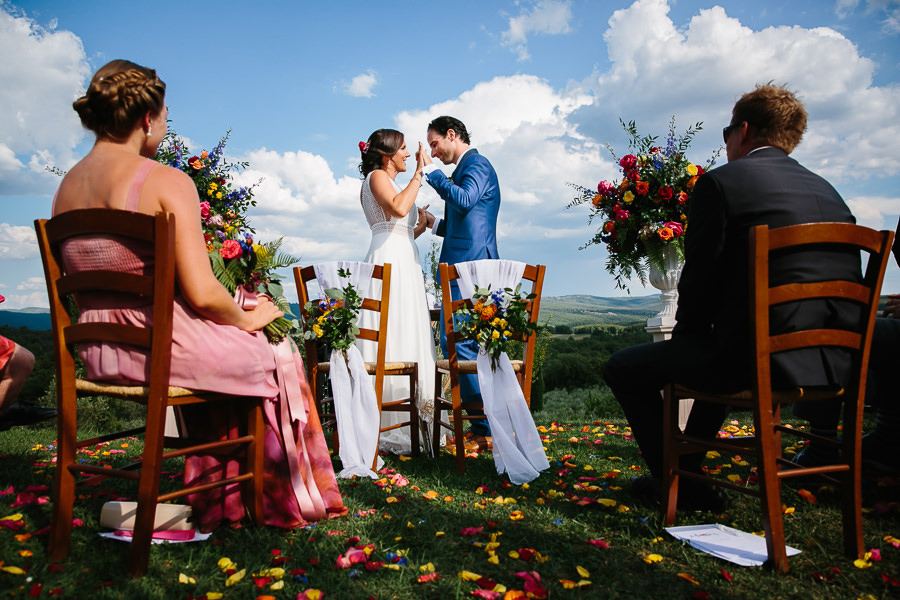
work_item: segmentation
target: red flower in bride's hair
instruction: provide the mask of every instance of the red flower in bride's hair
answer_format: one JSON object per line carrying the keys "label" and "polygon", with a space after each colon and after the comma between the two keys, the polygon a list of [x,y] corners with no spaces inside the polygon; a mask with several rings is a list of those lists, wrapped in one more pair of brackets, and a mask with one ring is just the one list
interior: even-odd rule
{"label": "red flower in bride's hair", "polygon": [[368,152],[370,145],[369,143],[360,141],[359,144],[359,148],[362,154],[366,154]]}

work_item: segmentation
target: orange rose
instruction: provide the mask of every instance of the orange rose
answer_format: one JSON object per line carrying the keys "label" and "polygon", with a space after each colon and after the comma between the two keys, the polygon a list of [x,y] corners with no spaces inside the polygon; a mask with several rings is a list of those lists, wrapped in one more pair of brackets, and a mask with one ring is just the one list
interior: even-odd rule
{"label": "orange rose", "polygon": [[669,241],[674,235],[673,231],[667,227],[663,227],[658,230],[657,233],[661,241]]}
{"label": "orange rose", "polygon": [[594,207],[598,207],[600,203],[601,199],[601,195],[600,194],[596,194],[592,199],[592,203]]}
{"label": "orange rose", "polygon": [[649,183],[644,181],[639,181],[635,183],[635,188],[638,194],[642,195],[646,195],[649,190]]}
{"label": "orange rose", "polygon": [[686,186],[689,190],[693,189],[699,176],[695,176],[690,179],[689,179]]}

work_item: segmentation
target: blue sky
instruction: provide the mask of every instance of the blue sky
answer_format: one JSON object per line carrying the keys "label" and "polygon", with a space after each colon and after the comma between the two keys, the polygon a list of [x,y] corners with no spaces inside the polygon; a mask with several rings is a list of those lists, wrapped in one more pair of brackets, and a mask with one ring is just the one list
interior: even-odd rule
{"label": "blue sky", "polygon": [[[359,203],[358,143],[379,127],[400,128],[410,146],[424,140],[427,121],[440,114],[456,115],[469,126],[474,146],[495,164],[502,186],[499,237],[501,257],[548,264],[545,294],[623,295],[604,270],[606,255],[601,247],[577,250],[591,236],[586,209],[564,210],[572,195],[566,181],[590,186],[618,175],[604,143],[623,151],[627,145],[617,119],[635,120],[641,132],[665,135],[667,121],[675,114],[680,129],[696,121],[705,122],[689,157],[701,164],[718,148],[734,99],[760,82],[786,83],[808,104],[810,130],[793,156],[834,183],[863,225],[893,229],[900,207],[900,0],[686,1],[645,0],[615,2],[580,0],[505,1],[407,5],[361,2],[117,2],[52,0],[0,2],[0,110],[0,293],[8,298],[3,309],[48,305],[31,222],[47,215],[58,178],[43,169],[48,163],[66,169],[89,150],[92,139],[84,133],[71,106],[93,72],[109,60],[122,57],[155,68],[167,84],[171,124],[197,150],[210,149],[230,127],[229,158],[251,162],[242,182],[262,180],[250,218],[260,240],[285,236],[285,247],[307,264],[323,260],[363,258],[370,238]],[[425,186],[418,200],[440,215],[442,204]],[[900,291],[900,271],[891,265],[884,291]],[[434,240],[427,233],[418,240],[423,255]],[[655,293],[635,284],[635,296]]]}

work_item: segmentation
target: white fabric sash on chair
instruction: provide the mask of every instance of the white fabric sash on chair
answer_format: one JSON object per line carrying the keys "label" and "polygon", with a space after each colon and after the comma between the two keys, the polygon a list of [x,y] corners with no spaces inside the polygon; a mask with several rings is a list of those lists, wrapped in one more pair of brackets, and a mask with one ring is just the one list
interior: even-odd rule
{"label": "white fabric sash on chair", "polygon": [[[547,457],[511,363],[506,353],[501,353],[496,370],[491,369],[490,357],[480,348],[476,361],[479,383],[485,411],[493,439],[493,454],[498,474],[507,473],[511,482],[518,485],[532,481],[539,476],[539,472],[550,467]],[[503,260],[480,260],[455,264],[459,276],[458,281],[461,298],[471,298],[477,287],[485,288],[490,284],[492,291],[516,287],[522,279],[526,265],[522,262]]]}
{"label": "white fabric sash on chair", "polygon": [[[330,374],[340,446],[339,453],[343,468],[339,474],[341,478],[361,476],[377,479],[377,475],[371,468],[377,452],[380,422],[377,399],[373,383],[366,371],[364,361],[355,343],[346,352],[346,356],[339,350],[332,350],[330,358]],[[345,287],[350,282],[362,296],[368,290],[374,268],[373,264],[351,261],[335,261],[313,265],[320,290]],[[339,269],[345,269],[351,273],[349,278],[338,276]],[[383,461],[379,456],[377,468],[383,467]]]}

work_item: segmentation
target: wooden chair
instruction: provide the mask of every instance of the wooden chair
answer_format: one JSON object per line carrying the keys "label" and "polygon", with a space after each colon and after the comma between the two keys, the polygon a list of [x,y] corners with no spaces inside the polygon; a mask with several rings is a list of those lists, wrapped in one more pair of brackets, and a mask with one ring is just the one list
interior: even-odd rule
{"label": "wooden chair", "polygon": [[[361,327],[357,339],[374,341],[377,345],[376,362],[365,362],[367,372],[375,377],[374,386],[379,407],[379,415],[383,411],[408,413],[408,420],[378,429],[380,433],[404,427],[410,427],[411,452],[413,456],[419,456],[419,417],[417,400],[418,362],[385,362],[391,270],[390,262],[383,265],[374,265],[372,278],[381,281],[381,293],[379,298],[364,297],[360,309],[374,313],[379,329]],[[333,449],[337,452],[339,445],[334,407],[330,411],[324,409],[324,380],[330,369],[329,361],[318,362],[320,344],[315,340],[306,340],[305,344],[307,373],[310,386],[316,396],[315,400],[324,427],[328,425],[332,426]],[[308,314],[305,310],[306,304],[311,300],[310,283],[316,281],[315,266],[293,268],[300,303],[301,319],[305,331]],[[408,398],[384,400],[384,378],[394,376],[408,378],[410,393]],[[366,290],[358,290],[362,296]]]}
{"label": "wooden chair", "polygon": [[[439,451],[440,427],[454,431],[455,453],[458,473],[466,472],[463,432],[463,421],[485,418],[462,413],[471,409],[483,409],[480,403],[462,402],[459,379],[460,375],[477,375],[476,360],[459,361],[455,345],[464,341],[454,329],[453,320],[454,312],[465,305],[472,307],[472,298],[452,299],[451,284],[459,278],[459,273],[455,265],[440,263],[439,270],[443,311],[443,320],[441,324],[446,335],[447,358],[436,361],[435,370],[434,411],[432,443],[434,455]],[[537,334],[520,337],[523,344],[522,360],[510,360],[527,403],[530,407],[533,361]],[[546,269],[545,265],[526,265],[522,279],[531,283],[531,290],[523,290],[523,295],[534,293],[535,297],[527,302],[528,322],[536,324],[538,319],[543,281]],[[450,400],[445,398],[442,387],[444,375],[450,379]],[[449,420],[441,420],[442,410],[447,410]]]}
{"label": "wooden chair", "polygon": [[[664,390],[663,435],[663,519],[667,526],[675,520],[679,477],[697,479],[760,498],[769,563],[780,572],[788,572],[781,498],[781,483],[784,478],[814,475],[833,475],[841,482],[844,547],[849,557],[861,557],[864,553],[861,511],[861,437],[866,378],[870,346],[881,286],[894,234],[845,223],[820,223],[769,229],[764,225],[754,227],[750,237],[751,320],[755,347],[756,373],[752,389],[732,394],[711,394],[674,384],[667,385]],[[841,280],[769,286],[769,254],[788,248],[792,250],[813,244],[841,246],[868,255],[863,282],[859,284]],[[846,388],[772,390],[770,357],[778,352],[815,347],[843,348],[852,356],[853,376]],[[704,440],[685,435],[676,425],[680,398],[714,402],[753,412],[755,437],[721,440]],[[770,332],[770,308],[784,303],[815,298],[829,299],[858,306],[860,317],[854,329],[813,329],[789,332]],[[755,455],[760,488],[740,486],[679,468],[679,455],[707,450],[708,448]],[[795,402],[815,402],[830,399],[843,400],[843,441],[832,440],[781,425],[781,406]],[[787,433],[839,448],[839,458],[835,464],[805,468],[782,458],[781,433]]]}
{"label": "wooden chair", "polygon": [[[57,378],[58,443],[53,500],[53,511],[48,553],[52,561],[62,560],[68,553],[76,485],[111,476],[138,481],[136,519],[129,559],[129,573],[138,577],[147,571],[157,503],[217,487],[242,482],[245,503],[257,524],[263,524],[262,494],[264,424],[261,399],[200,392],[169,386],[175,270],[174,255],[175,235],[174,214],[160,212],[153,216],[127,211],[103,209],[86,209],[67,212],[48,220],[35,220],[50,302]],[[154,250],[155,263],[151,273],[141,275],[105,270],[66,272],[61,259],[61,243],[78,236],[97,237],[113,236],[146,244]],[[166,407],[226,401],[234,402],[242,409],[248,430],[240,437],[214,442],[164,437]],[[76,378],[76,344],[93,343],[128,344],[148,353],[150,380],[146,386],[120,386]],[[245,456],[245,469],[235,477],[160,494],[160,474],[163,460],[192,453],[235,455],[239,452]],[[114,397],[146,405],[146,419],[144,427],[78,440],[76,399],[94,396]],[[135,305],[152,304],[152,327],[108,323],[73,323],[67,308],[70,296],[77,300],[79,293],[114,294]],[[80,463],[76,458],[77,449],[144,432],[143,461],[118,470]],[[76,483],[77,473],[91,476]],[[166,446],[176,450],[164,452]]]}

